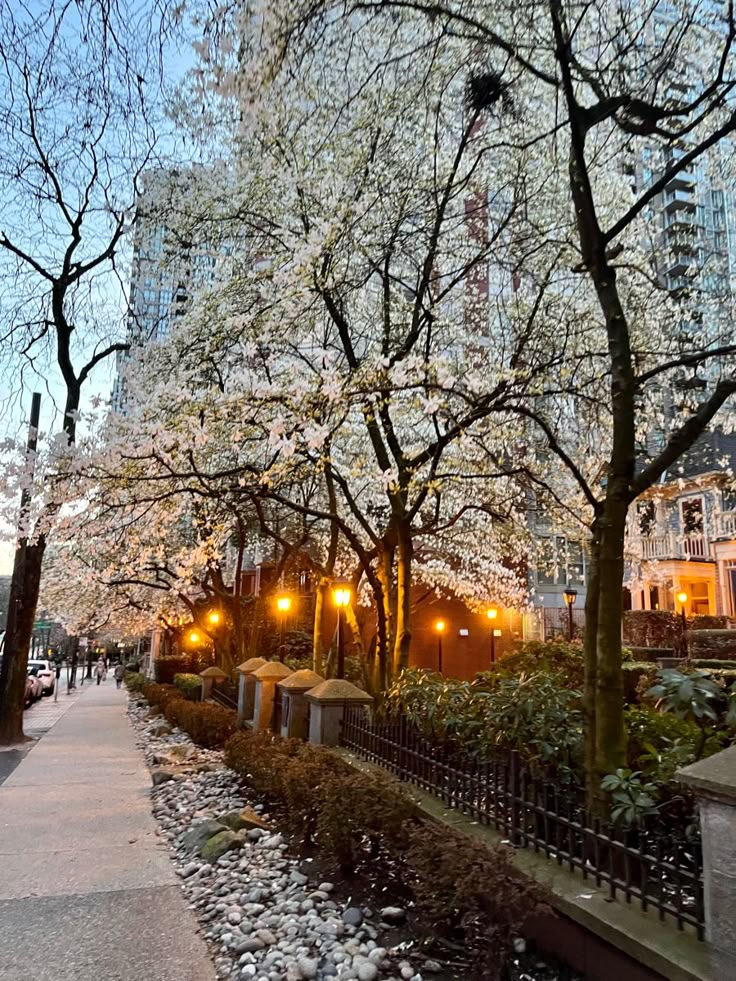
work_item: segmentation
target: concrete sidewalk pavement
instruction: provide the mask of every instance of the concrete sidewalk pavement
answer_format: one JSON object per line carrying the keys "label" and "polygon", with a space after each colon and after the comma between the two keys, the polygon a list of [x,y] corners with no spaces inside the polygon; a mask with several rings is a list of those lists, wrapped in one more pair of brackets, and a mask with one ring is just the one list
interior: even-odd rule
{"label": "concrete sidewalk pavement", "polygon": [[149,799],[150,778],[125,713],[126,693],[109,682],[89,689],[33,748],[0,788],[0,978],[4,981],[215,981],[215,972],[191,910],[187,907],[166,848],[156,834]]}

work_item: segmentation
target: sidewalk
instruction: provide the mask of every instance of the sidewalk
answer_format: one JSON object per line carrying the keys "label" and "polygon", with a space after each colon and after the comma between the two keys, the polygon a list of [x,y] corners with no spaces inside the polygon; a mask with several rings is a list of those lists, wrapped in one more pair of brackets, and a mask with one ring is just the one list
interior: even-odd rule
{"label": "sidewalk", "polygon": [[150,779],[125,714],[126,693],[110,682],[89,688],[29,752],[0,788],[0,978],[4,981],[214,981],[215,974],[192,912],[186,905],[165,846],[158,841],[149,802]]}

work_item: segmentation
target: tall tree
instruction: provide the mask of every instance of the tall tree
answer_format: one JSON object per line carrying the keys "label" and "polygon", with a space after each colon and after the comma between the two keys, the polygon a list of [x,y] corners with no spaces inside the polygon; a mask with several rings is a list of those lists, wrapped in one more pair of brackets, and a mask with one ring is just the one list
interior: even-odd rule
{"label": "tall tree", "polygon": [[[21,390],[27,375],[42,376],[54,396],[61,387],[61,424],[53,446],[63,455],[75,441],[83,389],[94,369],[127,346],[123,342],[118,258],[131,217],[140,171],[151,162],[156,142],[148,93],[156,90],[162,9],[140,15],[128,4],[107,0],[81,5],[51,2],[38,8],[1,1],[0,8],[1,97],[0,114],[0,259],[2,275],[3,355]],[[44,489],[45,503],[32,527],[25,527],[17,540],[0,685],[0,743],[14,743],[23,738],[22,718],[24,679],[48,530],[59,508],[64,492],[51,467]]]}

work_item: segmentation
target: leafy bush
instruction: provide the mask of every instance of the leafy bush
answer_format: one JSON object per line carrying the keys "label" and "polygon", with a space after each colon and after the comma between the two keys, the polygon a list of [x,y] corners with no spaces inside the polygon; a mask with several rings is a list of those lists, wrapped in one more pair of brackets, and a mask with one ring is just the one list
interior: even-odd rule
{"label": "leafy bush", "polygon": [[627,661],[622,664],[622,675],[624,690],[624,701],[630,705],[640,702],[645,691],[649,688],[656,678],[657,667],[654,663],[643,661]]}
{"label": "leafy bush", "polygon": [[130,692],[141,692],[146,682],[145,676],[141,673],[129,671],[126,671],[124,678],[126,686]]}
{"label": "leafy bush", "polygon": [[614,823],[621,823],[629,827],[636,826],[643,818],[657,813],[656,803],[658,792],[656,785],[650,782],[643,782],[641,772],[620,768],[613,774],[608,775],[601,781],[601,789],[610,795],[612,801],[611,818]]}
{"label": "leafy bush", "polygon": [[[630,769],[642,772],[645,776],[661,785],[674,784],[676,770],[703,757],[711,756],[723,748],[724,738],[714,728],[709,727],[703,739],[703,730],[693,722],[674,715],[656,711],[650,707],[628,708],[626,715],[626,723],[628,735],[627,760]],[[682,789],[679,784],[671,788],[672,792],[681,793]]]}
{"label": "leafy bush", "polygon": [[177,697],[168,700],[163,708],[164,714],[169,722],[187,732],[194,742],[206,748],[216,748],[224,745],[237,728],[237,712],[214,704],[190,701],[177,692]]}
{"label": "leafy bush", "polygon": [[[561,686],[576,689],[582,689],[584,678],[583,648],[581,644],[558,639],[543,642],[531,641],[520,643],[515,651],[502,657],[497,664],[496,672],[506,675],[515,675],[545,672],[556,675]],[[478,677],[485,679],[490,672],[484,672]]]}
{"label": "leafy bush", "polygon": [[201,690],[202,680],[197,674],[185,673],[179,673],[174,675],[173,682],[175,686],[182,694],[186,698],[192,701],[198,701],[201,697]]}
{"label": "leafy bush", "polygon": [[480,754],[494,748],[519,750],[525,758],[569,769],[579,761],[582,749],[582,727],[581,692],[561,686],[557,676],[539,672],[518,677],[490,674],[482,674],[471,684],[412,669],[403,672],[386,693],[383,711],[390,715],[405,715],[411,723],[430,738],[450,741]]}
{"label": "leafy bush", "polygon": [[708,723],[718,722],[722,715],[727,726],[736,726],[736,688],[726,691],[713,680],[709,672],[695,669],[687,673],[671,669],[664,669],[658,672],[656,684],[647,691],[647,698],[656,701],[657,708],[673,714],[679,718],[692,720],[702,727]]}

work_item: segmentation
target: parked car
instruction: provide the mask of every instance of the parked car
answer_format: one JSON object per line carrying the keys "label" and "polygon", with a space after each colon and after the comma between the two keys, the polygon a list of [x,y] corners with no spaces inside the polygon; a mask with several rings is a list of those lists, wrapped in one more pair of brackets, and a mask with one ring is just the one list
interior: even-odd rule
{"label": "parked car", "polygon": [[29,672],[33,671],[43,685],[43,695],[49,695],[53,694],[55,686],[55,668],[53,662],[43,659],[32,659],[28,661],[28,668]]}
{"label": "parked car", "polygon": [[26,683],[24,701],[24,707],[27,708],[34,703],[35,682],[37,679],[33,679],[31,675],[26,675]]}
{"label": "parked car", "polygon": [[[40,678],[34,673],[36,669],[31,669],[27,677],[26,694],[26,705],[30,704],[43,697],[44,691],[44,687]],[[30,690],[29,692],[28,680],[30,683]],[[30,702],[28,700],[30,694]]]}

